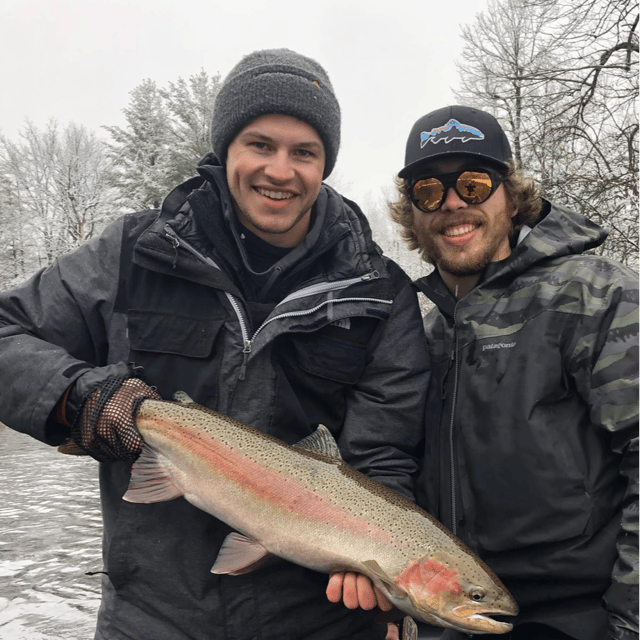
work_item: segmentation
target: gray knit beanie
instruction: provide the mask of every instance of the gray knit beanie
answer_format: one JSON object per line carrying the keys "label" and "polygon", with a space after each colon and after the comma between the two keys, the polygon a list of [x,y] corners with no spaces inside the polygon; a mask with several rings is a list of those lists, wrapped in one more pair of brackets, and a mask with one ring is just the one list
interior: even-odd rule
{"label": "gray knit beanie", "polygon": [[340,108],[326,72],[316,61],[288,49],[274,49],[257,51],[245,56],[229,73],[222,85],[215,101],[211,135],[213,150],[220,161],[225,165],[228,146],[239,132],[250,122],[260,116],[270,114],[282,114],[292,116],[312,126],[318,133],[324,144],[326,160],[323,178],[327,177],[334,168],[340,143]]}

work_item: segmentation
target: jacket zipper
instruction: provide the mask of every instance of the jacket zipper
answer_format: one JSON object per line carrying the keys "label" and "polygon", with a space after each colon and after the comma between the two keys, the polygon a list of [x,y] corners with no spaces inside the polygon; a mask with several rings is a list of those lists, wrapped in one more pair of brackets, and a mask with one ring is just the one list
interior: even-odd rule
{"label": "jacket zipper", "polygon": [[454,421],[458,389],[459,366],[458,357],[457,305],[457,304],[454,309],[453,322],[454,335],[452,358],[454,370],[454,379],[450,420],[449,425],[449,449],[451,505],[452,533],[457,536],[457,515],[456,492],[456,484],[457,478],[455,462],[454,433]]}
{"label": "jacket zipper", "polygon": [[[311,314],[324,306],[334,303],[358,301],[364,301],[382,303],[391,305],[394,301],[374,298],[343,298],[327,300],[310,309],[283,313],[266,320],[254,333],[252,337],[249,337],[248,327],[240,305],[234,295],[228,292],[224,292],[236,314],[240,325],[242,339],[244,344],[243,351],[244,356],[238,380],[245,380],[247,361],[256,337],[264,327],[276,320],[289,317],[298,317]],[[361,276],[341,281],[322,283],[310,286],[293,293],[284,298],[275,308],[287,302],[318,294],[341,290],[355,283],[372,280],[379,278],[379,272],[375,270]],[[207,264],[219,270],[219,266],[210,258],[204,255],[178,236],[172,228],[167,224],[164,231],[169,237],[170,241],[177,253],[178,246],[182,246],[193,255]]]}
{"label": "jacket zipper", "polygon": [[[394,301],[374,298],[354,297],[348,298],[330,299],[322,302],[314,307],[308,309],[283,313],[268,319],[256,330],[251,338],[245,340],[245,345],[243,350],[244,358],[240,373],[239,380],[244,380],[248,358],[257,335],[270,323],[284,318],[305,316],[313,313],[324,306],[331,304],[335,304],[345,302],[371,302],[387,304],[391,305]],[[299,291],[292,294],[276,305],[276,308],[285,302],[316,294],[340,290],[358,282],[379,278],[379,274],[376,270],[360,277],[312,286]]]}

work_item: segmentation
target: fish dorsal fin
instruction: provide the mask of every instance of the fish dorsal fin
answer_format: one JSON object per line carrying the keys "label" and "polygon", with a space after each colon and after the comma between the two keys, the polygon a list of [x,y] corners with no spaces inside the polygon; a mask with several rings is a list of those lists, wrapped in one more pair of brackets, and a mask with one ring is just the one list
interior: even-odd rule
{"label": "fish dorsal fin", "polygon": [[305,438],[294,445],[295,447],[321,453],[334,458],[342,459],[341,454],[334,438],[328,428],[320,424],[315,432]]}
{"label": "fish dorsal fin", "polygon": [[369,560],[362,563],[366,569],[367,575],[373,579],[377,579],[382,585],[383,589],[387,591],[390,596],[395,599],[406,599],[407,594],[404,590],[397,586],[384,570],[380,566],[376,560]]}
{"label": "fish dorsal fin", "polygon": [[183,404],[195,404],[193,399],[185,392],[179,390],[174,393],[172,399],[176,402]]}
{"label": "fish dorsal fin", "polygon": [[148,445],[144,444],[141,454],[134,464],[132,469],[130,483],[127,491],[123,497],[125,501],[136,503],[151,503],[172,500],[183,495],[181,491],[177,488],[156,454]]}
{"label": "fish dorsal fin", "polygon": [[225,539],[213,566],[211,572],[217,574],[240,575],[250,572],[266,563],[273,556],[266,549],[255,540],[237,532],[232,532]]}

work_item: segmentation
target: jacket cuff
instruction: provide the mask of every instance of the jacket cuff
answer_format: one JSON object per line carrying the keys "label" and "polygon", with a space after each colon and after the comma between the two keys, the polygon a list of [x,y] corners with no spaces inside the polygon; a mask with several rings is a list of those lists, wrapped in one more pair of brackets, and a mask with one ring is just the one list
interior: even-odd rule
{"label": "jacket cuff", "polygon": [[107,380],[119,377],[126,378],[139,377],[134,367],[123,362],[119,363],[95,368],[89,371],[78,378],[72,386],[65,404],[65,417],[69,424],[74,424],[85,399],[99,386]]}

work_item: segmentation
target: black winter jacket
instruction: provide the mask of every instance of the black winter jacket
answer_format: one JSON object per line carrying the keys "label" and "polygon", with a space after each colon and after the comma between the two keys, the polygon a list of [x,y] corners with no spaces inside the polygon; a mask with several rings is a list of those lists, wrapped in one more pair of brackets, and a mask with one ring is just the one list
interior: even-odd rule
{"label": "black winter jacket", "polygon": [[[254,273],[248,263],[221,166],[202,165],[201,175],[174,189],[161,209],[125,216],[76,251],[61,258],[22,287],[0,295],[0,381],[3,387],[0,421],[51,445],[57,444],[68,435],[48,415],[70,382],[82,385],[83,375],[108,376],[131,361],[145,368],[145,379],[166,398],[181,389],[201,404],[244,421],[292,444],[323,424],[332,431],[348,463],[411,498],[428,377],[426,352],[417,299],[404,272],[380,254],[360,209],[324,185],[314,209],[315,222],[305,241],[265,273]],[[132,468],[130,463],[100,463],[105,575],[96,638],[100,640],[324,639],[384,637],[385,627],[373,625],[370,614],[329,603],[324,593],[328,577],[279,560],[245,576],[217,576],[209,572],[229,527],[181,499],[148,505],[122,502]],[[252,319],[266,317],[258,326]]]}
{"label": "black winter jacket", "polygon": [[638,279],[632,270],[606,259],[582,253],[601,244],[606,236],[601,228],[574,212],[547,204],[547,214],[514,249],[507,259],[488,265],[478,286],[456,303],[436,271],[416,284],[438,306],[424,318],[433,374],[429,400],[425,462],[418,486],[418,501],[458,535],[493,568],[518,601],[522,611],[516,623],[543,622],[579,640],[605,640],[609,625],[637,632],[638,487]]}

